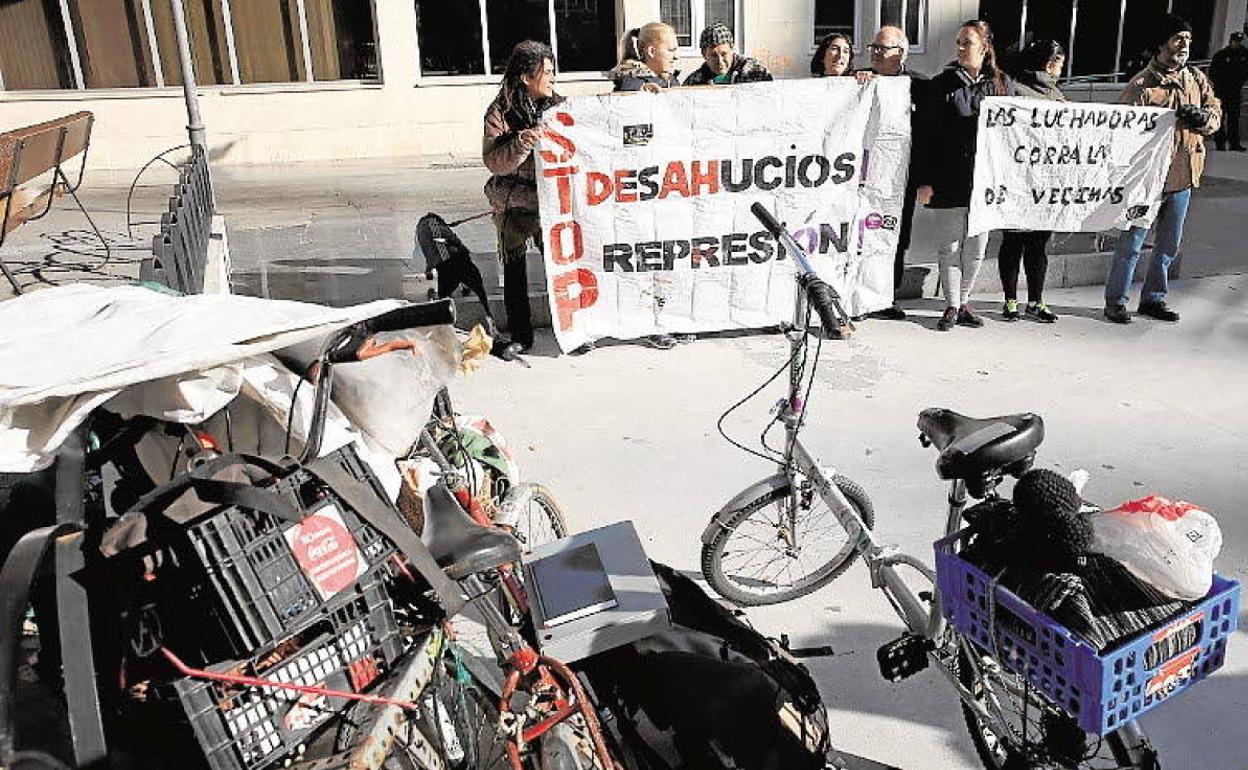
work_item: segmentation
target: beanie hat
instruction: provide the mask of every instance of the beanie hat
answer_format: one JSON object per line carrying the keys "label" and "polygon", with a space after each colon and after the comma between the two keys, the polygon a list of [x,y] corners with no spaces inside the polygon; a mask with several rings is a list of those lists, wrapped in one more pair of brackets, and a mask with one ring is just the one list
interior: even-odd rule
{"label": "beanie hat", "polygon": [[717,23],[705,28],[702,32],[700,38],[700,48],[704,50],[724,44],[735,46],[735,40],[732,30],[722,23]]}
{"label": "beanie hat", "polygon": [[1154,48],[1161,48],[1174,36],[1181,33],[1193,33],[1193,28],[1187,20],[1177,15],[1168,14],[1158,26],[1155,31]]}

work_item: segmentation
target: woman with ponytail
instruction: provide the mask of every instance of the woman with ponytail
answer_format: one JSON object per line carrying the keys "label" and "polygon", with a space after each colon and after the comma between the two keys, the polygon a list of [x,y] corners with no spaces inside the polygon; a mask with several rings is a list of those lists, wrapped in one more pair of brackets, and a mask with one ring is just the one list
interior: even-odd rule
{"label": "woman with ponytail", "polygon": [[936,327],[939,331],[949,331],[955,325],[981,327],[984,321],[970,308],[969,299],[985,254],[988,233],[967,237],[967,226],[976,152],[976,134],[980,105],[985,96],[1015,95],[1015,84],[998,65],[991,28],[981,20],[963,22],[956,39],[956,60],[929,82],[922,133],[915,138],[917,201],[942,212],[938,250],[941,279],[947,307]]}
{"label": "woman with ponytail", "polygon": [[643,90],[655,92],[677,85],[675,65],[678,48],[676,32],[671,26],[660,22],[652,22],[641,27],[629,30],[620,41],[620,63],[606,75],[615,83],[615,91],[636,91]]}

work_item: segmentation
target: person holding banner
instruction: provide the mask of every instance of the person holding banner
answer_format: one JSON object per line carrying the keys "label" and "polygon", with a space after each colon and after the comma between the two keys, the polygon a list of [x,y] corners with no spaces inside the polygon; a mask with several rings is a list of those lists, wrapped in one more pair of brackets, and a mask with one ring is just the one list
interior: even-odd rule
{"label": "person holding banner", "polygon": [[[920,137],[921,111],[928,79],[925,75],[909,70],[906,66],[910,43],[904,31],[900,27],[885,25],[878,31],[868,49],[871,65],[870,71],[855,73],[863,83],[873,76],[893,77],[904,75],[910,79],[911,119],[911,139]],[[924,152],[923,148],[912,145],[909,169],[894,261],[894,301],[891,306],[867,315],[871,318],[890,320],[906,320],[906,312],[897,304],[896,296],[902,286],[905,259],[911,240],[917,188],[915,166],[917,157]]]}
{"label": "person holding banner", "polygon": [[[1120,103],[1173,109],[1176,113],[1175,144],[1158,214],[1152,225],[1155,237],[1150,268],[1145,280],[1137,310],[1139,314],[1170,322],[1178,322],[1179,314],[1167,306],[1165,300],[1168,290],[1168,267],[1177,255],[1193,187],[1199,187],[1205,166],[1205,137],[1215,133],[1221,122],[1221,105],[1207,77],[1188,63],[1192,38],[1192,26],[1184,19],[1170,14],[1156,33],[1156,56],[1147,67],[1131,79],[1119,99]],[[1134,227],[1119,235],[1110,273],[1106,283],[1104,316],[1111,322],[1125,324],[1132,320],[1126,306],[1134,271],[1150,228]]]}
{"label": "person holding banner", "polygon": [[500,91],[487,110],[484,120],[483,161],[492,175],[484,188],[492,209],[504,275],[504,303],[511,340],[521,346],[521,352],[528,352],[534,341],[527,273],[527,245],[531,238],[540,250],[542,242],[533,151],[542,135],[541,112],[563,100],[554,91],[555,76],[554,55],[550,47],[540,42],[524,41],[515,46],[508,61]]}
{"label": "person holding banner", "polygon": [[657,93],[664,89],[678,85],[677,78],[678,72],[674,69],[679,48],[675,30],[670,26],[661,22],[651,22],[639,28],[632,29],[625,34],[620,43],[620,63],[607,73],[607,77],[615,83],[614,91],[646,91]]}
{"label": "person holding banner", "polygon": [[[1054,323],[1058,317],[1044,304],[1042,296],[1047,270],[1046,246],[1052,231],[1004,230],[998,254],[998,267],[1005,300],[1002,315],[1005,321],[1017,321],[1021,316],[1017,300],[1017,290],[1020,260],[1026,275],[1028,301],[1024,311],[1026,317],[1045,323]],[[1065,63],[1066,55],[1064,47],[1055,40],[1044,39],[1033,41],[1019,56],[1020,69],[1014,75],[1018,96],[1059,101],[1067,101],[1057,84]]]}
{"label": "person holding banner", "polygon": [[[645,91],[655,93],[677,85],[677,73],[674,67],[679,46],[675,31],[671,26],[660,22],[652,22],[626,33],[620,43],[621,62],[606,75],[615,83],[614,92]],[[645,342],[658,349],[667,350],[676,346],[677,338],[669,334],[656,334],[645,337]],[[682,335],[684,341],[692,341],[693,335]]]}
{"label": "person holding banner", "polygon": [[853,42],[850,36],[844,33],[837,32],[828,35],[820,41],[811,59],[810,68],[812,77],[835,77],[853,75],[852,65],[853,49]]}
{"label": "person holding banner", "polygon": [[938,259],[946,306],[936,328],[948,332],[955,325],[980,328],[984,322],[971,308],[969,300],[985,254],[988,234],[966,235],[976,153],[978,116],[984,96],[1015,96],[1015,82],[997,65],[992,32],[988,24],[980,20],[963,22],[956,39],[956,60],[928,83],[920,141],[924,150],[920,153],[914,171],[918,181],[916,201],[941,212]]}
{"label": "person holding banner", "polygon": [[716,23],[703,30],[700,37],[700,46],[704,61],[703,65],[686,79],[682,85],[690,86],[716,84],[720,85],[741,83],[773,81],[773,77],[763,64],[752,58],[740,56],[735,50],[735,39],[732,30],[722,23]]}

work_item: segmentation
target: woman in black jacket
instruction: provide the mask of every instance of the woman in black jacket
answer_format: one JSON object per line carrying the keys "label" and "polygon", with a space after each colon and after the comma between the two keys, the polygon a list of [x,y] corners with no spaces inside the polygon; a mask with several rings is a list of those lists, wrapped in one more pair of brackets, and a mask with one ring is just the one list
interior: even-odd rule
{"label": "woman in black jacket", "polygon": [[917,201],[942,212],[942,221],[938,251],[941,276],[947,307],[936,327],[947,332],[955,325],[978,327],[984,322],[970,307],[969,298],[984,257],[988,233],[967,237],[967,223],[975,162],[978,115],[983,97],[993,95],[1015,95],[1014,83],[998,66],[990,26],[981,20],[970,20],[961,25],[956,41],[957,59],[928,83],[923,125],[924,130],[915,148],[918,158],[915,171],[918,176]]}

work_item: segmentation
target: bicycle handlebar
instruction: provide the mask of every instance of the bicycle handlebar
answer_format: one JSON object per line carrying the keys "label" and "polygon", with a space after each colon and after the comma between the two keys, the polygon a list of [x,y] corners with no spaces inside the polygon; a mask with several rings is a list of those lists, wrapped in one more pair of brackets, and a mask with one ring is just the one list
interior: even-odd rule
{"label": "bicycle handlebar", "polygon": [[334,365],[362,360],[361,352],[370,338],[378,333],[454,323],[455,313],[453,301],[448,298],[425,303],[406,305],[352,325],[342,330],[336,335],[326,351],[327,360]]}
{"label": "bicycle handlebar", "polygon": [[817,275],[812,266],[806,253],[782,224],[760,202],[756,202],[750,207],[751,212],[786,251],[792,255],[800,270],[799,282],[806,295],[809,302],[818,315],[823,330],[833,329],[849,321],[839,303],[840,297],[833,287]]}

